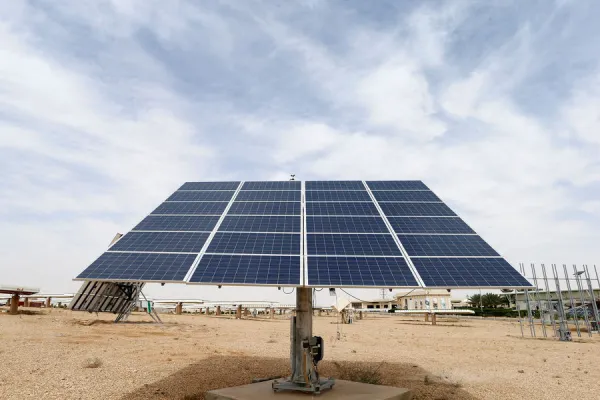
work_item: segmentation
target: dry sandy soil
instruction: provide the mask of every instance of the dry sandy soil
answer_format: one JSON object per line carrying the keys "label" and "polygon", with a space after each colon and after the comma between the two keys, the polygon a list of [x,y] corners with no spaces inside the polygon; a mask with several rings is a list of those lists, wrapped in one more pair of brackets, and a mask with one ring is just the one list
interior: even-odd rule
{"label": "dry sandy soil", "polygon": [[[280,317],[276,320],[260,319],[235,320],[230,318],[199,315],[162,315],[164,325],[150,324],[147,316],[134,314],[126,324],[112,324],[112,315],[97,315],[59,310],[42,311],[38,314],[10,316],[0,312],[0,399],[202,399],[206,390],[250,383],[252,378],[285,375],[288,371],[289,343],[289,321]],[[335,317],[314,317],[314,332],[326,339],[325,360],[319,365],[322,376],[347,377],[349,368],[378,369],[383,384],[412,388],[416,399],[541,399],[600,398],[599,337],[578,339],[571,343],[521,337],[518,322],[486,320],[438,320],[438,326],[427,325],[416,318],[392,316],[370,317],[350,325],[337,325]],[[340,339],[335,339],[340,328]]]}

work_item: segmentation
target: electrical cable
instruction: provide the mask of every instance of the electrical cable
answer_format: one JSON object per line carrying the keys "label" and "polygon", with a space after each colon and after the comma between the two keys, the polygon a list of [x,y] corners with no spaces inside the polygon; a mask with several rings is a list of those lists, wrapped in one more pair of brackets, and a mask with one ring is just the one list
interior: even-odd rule
{"label": "electrical cable", "polygon": [[286,291],[285,293],[285,288],[282,287],[282,290],[284,294],[288,294],[288,295],[293,293],[295,289],[296,288],[292,288],[292,291],[288,293]]}
{"label": "electrical cable", "polygon": [[[366,301],[361,299],[355,296],[354,296],[346,291],[340,288],[338,289],[350,296],[362,302],[368,302]],[[336,296],[336,301],[337,299],[337,294]]]}

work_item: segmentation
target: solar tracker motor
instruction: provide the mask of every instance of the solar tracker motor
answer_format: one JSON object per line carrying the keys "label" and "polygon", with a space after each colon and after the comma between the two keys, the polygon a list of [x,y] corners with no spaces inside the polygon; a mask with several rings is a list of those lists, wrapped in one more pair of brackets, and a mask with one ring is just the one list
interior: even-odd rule
{"label": "solar tracker motor", "polygon": [[303,348],[308,349],[314,365],[316,366],[317,363],[323,359],[324,347],[324,343],[322,337],[318,336],[314,336],[309,339],[303,341]]}

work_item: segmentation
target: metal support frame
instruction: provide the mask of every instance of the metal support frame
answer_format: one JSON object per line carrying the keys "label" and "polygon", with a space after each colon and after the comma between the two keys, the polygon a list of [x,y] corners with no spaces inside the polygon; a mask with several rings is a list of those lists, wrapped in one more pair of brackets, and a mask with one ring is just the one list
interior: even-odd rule
{"label": "metal support frame", "polygon": [[[569,299],[571,310],[575,310],[575,305],[572,292],[571,289],[570,281],[566,266],[567,265],[563,264],[563,269],[567,286],[569,297]],[[577,315],[575,311],[573,317],[573,318],[577,333],[578,337],[581,337],[581,332],[579,324],[579,320]],[[567,325],[568,327],[568,322]]]}
{"label": "metal support frame", "polygon": [[291,318],[290,340],[291,344],[290,351],[290,357],[292,374],[287,380],[277,380],[272,383],[272,387],[274,391],[296,391],[316,394],[320,394],[324,390],[331,389],[335,383],[334,379],[328,378],[320,378],[318,373],[317,366],[310,351],[306,344],[312,337],[312,324],[313,310],[312,299],[313,293],[312,288],[302,287],[296,288],[296,316]]}
{"label": "metal support frame", "polygon": [[558,301],[558,309],[560,321],[560,325],[558,333],[559,339],[561,341],[570,341],[572,340],[570,331],[567,324],[565,323],[564,306],[560,285],[560,281],[557,270],[556,265],[552,263],[552,268],[555,279],[556,290]]}
{"label": "metal support frame", "polygon": [[585,276],[591,300],[592,305],[592,309],[594,316],[595,324],[593,324],[592,329],[596,331],[596,332],[600,334],[599,317],[599,313],[594,292],[589,270],[587,265],[584,265]]}
{"label": "metal support frame", "polygon": [[[580,274],[577,269],[576,265],[573,265],[573,269],[578,290],[580,295],[581,304],[582,312],[583,310],[584,319],[589,336],[592,337],[592,330],[588,314],[588,309],[585,302],[585,296],[583,291],[583,287],[580,278]],[[573,312],[577,315],[577,310]]]}

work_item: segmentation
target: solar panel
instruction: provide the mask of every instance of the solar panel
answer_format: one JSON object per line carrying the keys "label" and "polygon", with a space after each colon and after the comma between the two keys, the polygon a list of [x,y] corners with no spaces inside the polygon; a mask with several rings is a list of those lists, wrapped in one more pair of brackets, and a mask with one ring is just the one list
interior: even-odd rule
{"label": "solar panel", "polygon": [[374,196],[378,202],[439,202],[441,201],[433,192],[429,191],[373,191]]}
{"label": "solar panel", "polygon": [[258,233],[242,233],[222,232],[218,231],[215,235],[207,249],[207,253],[232,254],[264,254],[287,255],[300,255],[300,245],[301,239],[299,234]]}
{"label": "solar panel", "polygon": [[343,191],[306,191],[306,202],[321,201],[328,201],[343,202],[347,201],[354,202],[371,202],[371,199],[367,191],[351,191],[347,190]]}
{"label": "solar panel", "polygon": [[301,202],[239,202],[235,201],[232,205],[227,215],[301,215]]}
{"label": "solar panel", "polygon": [[227,206],[228,202],[165,202],[158,206],[151,214],[158,215],[176,214],[183,215],[221,215]]}
{"label": "solar panel", "polygon": [[270,285],[282,286],[287,285],[298,286],[300,282],[300,256],[274,256],[242,255],[221,255],[205,254],[190,279],[190,283],[235,284]]}
{"label": "solar panel", "polygon": [[105,252],[78,276],[77,279],[123,281],[131,280],[136,281],[155,281],[159,282],[174,281],[182,281],[196,258],[196,254],[172,254],[150,253],[131,253]]}
{"label": "solar panel", "polygon": [[367,181],[366,183],[372,191],[383,190],[430,190],[422,181]]}
{"label": "solar panel", "polygon": [[443,203],[389,203],[383,202],[379,204],[384,213],[389,217],[392,216],[457,216],[448,206]]}
{"label": "solar panel", "polygon": [[240,182],[185,182],[178,190],[237,190],[238,186],[239,186]]}
{"label": "solar panel", "polygon": [[241,191],[236,198],[236,201],[293,201],[300,202],[301,198],[301,191],[289,190],[280,190],[278,191]]}
{"label": "solar panel", "polygon": [[419,287],[404,258],[398,257],[328,257],[308,256],[307,261],[308,279],[307,284],[313,286],[336,287],[343,286],[366,287]]}
{"label": "solar panel", "polygon": [[467,224],[458,217],[389,217],[388,220],[396,233],[420,233],[443,234],[453,233],[460,234],[471,234],[475,233]]}
{"label": "solar panel", "polygon": [[341,256],[348,255],[359,255],[366,256],[370,255],[385,256],[400,256],[402,255],[392,236],[388,234],[307,234],[307,247],[308,255],[337,255]]}
{"label": "solar panel", "polygon": [[481,256],[485,257],[492,256],[498,256],[498,253],[494,250],[482,239],[476,235],[398,235],[399,239],[406,250],[409,256],[414,257],[427,256],[431,257],[442,256]]}
{"label": "solar panel", "polygon": [[373,203],[361,202],[356,203],[344,202],[311,202],[306,204],[306,211],[307,215],[312,215],[331,216],[335,215],[344,216],[359,216],[380,215]]}
{"label": "solar panel", "polygon": [[235,192],[233,191],[175,191],[166,201],[229,201],[232,197]]}
{"label": "solar panel", "polygon": [[200,231],[211,232],[220,218],[217,216],[179,216],[175,215],[165,216],[161,216],[149,215],[132,230],[137,231],[147,230],[148,231]]}
{"label": "solar panel", "polygon": [[188,232],[144,232],[132,231],[123,237],[110,248],[110,251],[124,251],[131,252],[135,251],[158,252],[180,252],[197,253],[201,250],[210,233]]}
{"label": "solar panel", "polygon": [[255,182],[246,181],[242,187],[242,190],[301,190],[301,181],[253,181]]}
{"label": "solar panel", "polygon": [[532,285],[516,271],[508,262],[501,258],[415,258],[413,262],[425,284],[431,287],[497,287],[501,288],[510,287],[529,287]]}
{"label": "solar panel", "polygon": [[305,186],[307,191],[316,190],[365,190],[364,184],[360,181],[306,181]]}
{"label": "solar panel", "polygon": [[298,216],[226,216],[220,226],[219,231],[242,232],[273,232],[278,233],[285,232],[289,233],[294,232],[300,233],[301,229],[301,218]]}
{"label": "solar panel", "polygon": [[277,182],[258,181],[254,182],[187,182],[79,275],[77,279],[122,281],[183,282],[200,284],[341,286],[348,287],[530,287],[529,283],[430,190],[420,181],[327,181],[283,181]]}
{"label": "solar panel", "polygon": [[317,217],[309,216],[307,219],[307,232],[326,233],[387,233],[388,229],[383,220],[380,216],[360,217],[334,216]]}

